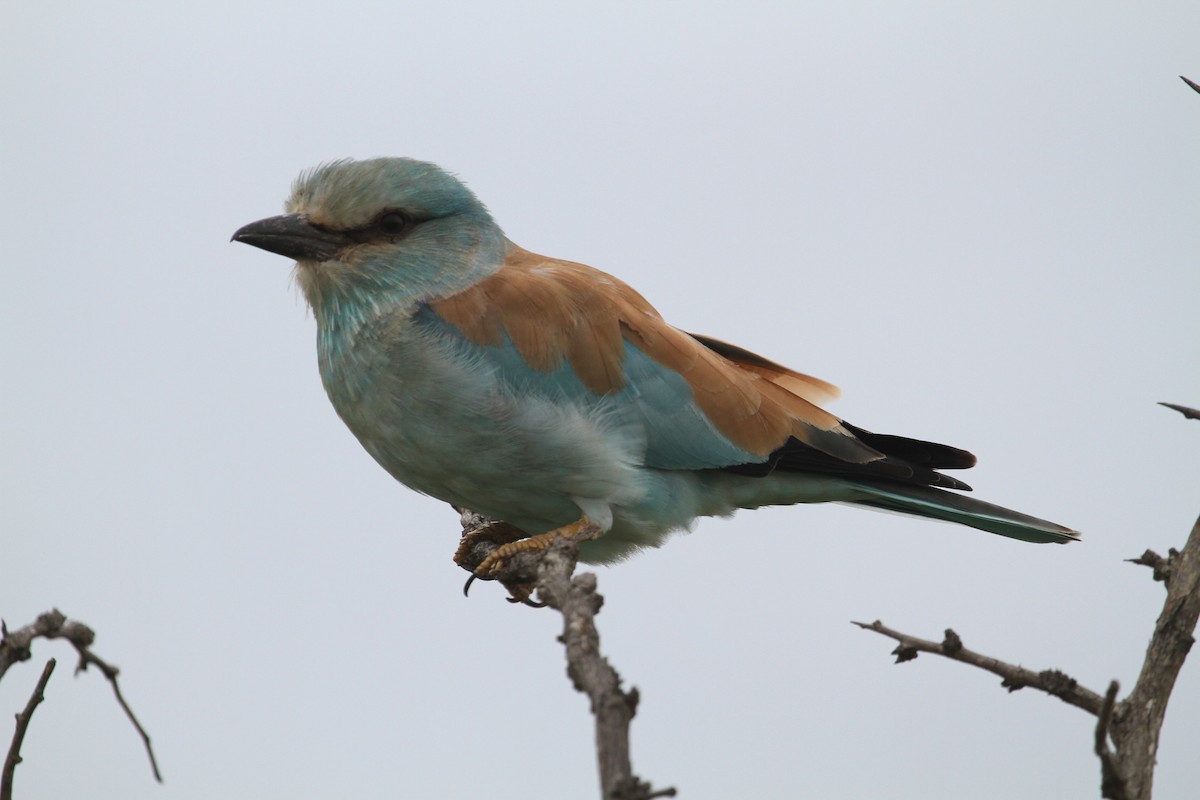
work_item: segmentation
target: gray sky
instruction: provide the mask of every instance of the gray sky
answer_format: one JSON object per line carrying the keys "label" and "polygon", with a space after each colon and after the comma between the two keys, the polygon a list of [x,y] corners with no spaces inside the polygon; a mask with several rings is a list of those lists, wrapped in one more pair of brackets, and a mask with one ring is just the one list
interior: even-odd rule
{"label": "gray sky", "polygon": [[[677,326],[726,339],[842,386],[835,412],[868,429],[951,442],[981,456],[969,479],[980,497],[1080,528],[1082,545],[1036,547],[965,529],[836,506],[772,509],[701,522],[693,533],[600,574],[603,647],[643,699],[633,730],[635,770],[689,798],[1086,798],[1099,796],[1090,716],[1032,691],[1009,696],[987,674],[927,657],[895,668],[888,642],[848,623],[871,618],[934,639],[952,625],[969,646],[1036,668],[1060,667],[1099,691],[1114,677],[1131,686],[1163,596],[1146,571],[1121,559],[1182,543],[1200,507],[1199,426],[1153,403],[1200,404],[1200,201],[1200,100],[1175,75],[1200,76],[1200,4],[1172,3],[681,4],[419,3],[7,3],[0,39],[0,232],[4,245],[0,615],[16,626],[54,605],[97,628],[96,652],[121,666],[124,691],[153,735],[167,784],[153,785],[139,743],[98,674],[71,678],[69,649],[45,642],[0,685],[3,718],[23,705],[46,656],[62,661],[30,729],[16,781],[19,798],[593,797],[595,782],[588,711],[565,677],[555,614],[510,607],[490,584],[461,597],[453,512],[398,485],[360,449],[327,404],[314,365],[314,328],[281,258],[227,241],[239,225],[276,212],[299,170],[343,156],[407,155],[435,161],[462,175],[523,247],[604,268],[635,285]],[[1182,673],[1164,731],[1157,785],[1162,798],[1190,796],[1200,778],[1200,673],[1195,656]]]}

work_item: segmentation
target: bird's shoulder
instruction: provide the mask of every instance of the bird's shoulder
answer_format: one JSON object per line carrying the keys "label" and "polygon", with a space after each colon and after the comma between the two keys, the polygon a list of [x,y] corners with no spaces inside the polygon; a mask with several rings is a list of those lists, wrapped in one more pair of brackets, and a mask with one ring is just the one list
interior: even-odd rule
{"label": "bird's shoulder", "polygon": [[626,331],[650,331],[666,325],[654,308],[640,294],[615,277],[583,264],[542,256],[510,244],[503,267],[467,289],[429,303],[430,309],[478,346],[498,346],[507,338],[532,368],[547,373],[568,362],[580,380],[595,394],[605,394],[623,388]]}

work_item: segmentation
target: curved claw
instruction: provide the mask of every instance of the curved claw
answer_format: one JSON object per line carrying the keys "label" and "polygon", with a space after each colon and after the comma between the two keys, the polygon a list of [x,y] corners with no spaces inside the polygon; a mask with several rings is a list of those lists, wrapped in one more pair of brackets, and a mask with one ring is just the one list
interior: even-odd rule
{"label": "curved claw", "polygon": [[505,599],[512,604],[520,603],[532,608],[544,608],[548,606],[548,604],[544,602],[531,600],[527,597],[523,598],[513,597],[509,597]]}
{"label": "curved claw", "polygon": [[[544,602],[530,600],[527,593],[519,592],[526,596],[518,596],[518,592],[506,584],[513,596],[505,598],[509,603],[520,603],[533,608],[546,608],[548,604]],[[463,592],[464,596],[469,596],[469,589],[479,576],[472,574],[467,580],[463,587]]]}

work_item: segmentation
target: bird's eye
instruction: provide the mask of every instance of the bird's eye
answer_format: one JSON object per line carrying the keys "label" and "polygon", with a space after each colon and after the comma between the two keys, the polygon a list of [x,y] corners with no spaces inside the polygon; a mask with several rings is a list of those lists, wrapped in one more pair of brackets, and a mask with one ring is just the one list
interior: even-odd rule
{"label": "bird's eye", "polygon": [[389,211],[380,216],[377,224],[380,231],[387,235],[398,235],[404,232],[408,225],[408,219],[403,213],[396,211]]}

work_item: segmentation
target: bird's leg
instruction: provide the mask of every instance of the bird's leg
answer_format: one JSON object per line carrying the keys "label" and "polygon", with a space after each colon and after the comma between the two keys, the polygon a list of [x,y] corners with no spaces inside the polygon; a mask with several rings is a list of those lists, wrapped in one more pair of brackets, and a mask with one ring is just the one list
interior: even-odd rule
{"label": "bird's leg", "polygon": [[508,523],[500,521],[492,521],[487,524],[465,533],[462,537],[453,558],[456,564],[472,572],[492,553],[498,548],[528,537],[528,533]]}
{"label": "bird's leg", "polygon": [[495,579],[504,567],[505,559],[520,553],[531,551],[545,551],[556,538],[561,537],[578,542],[591,540],[599,537],[604,532],[584,515],[579,520],[547,532],[501,545],[485,558],[474,570],[474,574],[481,579]]}
{"label": "bird's leg", "polygon": [[[502,521],[491,521],[484,525],[464,533],[454,556],[455,563],[470,572],[471,576],[463,587],[464,595],[468,592],[471,585],[477,578],[494,579],[477,574],[476,570],[490,555],[500,548],[527,538],[529,534],[513,525]],[[500,580],[510,594],[510,602],[521,603],[535,607],[543,606],[530,599],[535,587],[533,581],[518,579]]]}
{"label": "bird's leg", "polygon": [[[603,533],[602,529],[583,515],[579,520],[550,531],[527,538],[517,538],[513,533],[525,536],[524,532],[506,523],[493,523],[504,527],[497,531],[501,536],[492,535],[490,525],[465,536],[455,557],[456,563],[472,572],[471,582],[477,578],[485,580],[498,580],[509,590],[511,602],[519,602],[529,605],[539,605],[530,600],[535,584],[526,575],[515,579],[504,575],[510,565],[506,562],[519,554],[545,551],[559,536],[577,542],[595,539]],[[478,560],[478,552],[475,548],[476,542],[496,543],[501,538],[507,538],[506,542],[495,548],[472,569],[470,563]]]}

